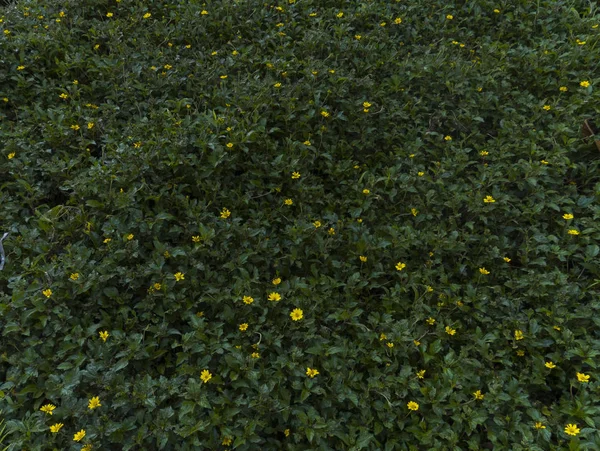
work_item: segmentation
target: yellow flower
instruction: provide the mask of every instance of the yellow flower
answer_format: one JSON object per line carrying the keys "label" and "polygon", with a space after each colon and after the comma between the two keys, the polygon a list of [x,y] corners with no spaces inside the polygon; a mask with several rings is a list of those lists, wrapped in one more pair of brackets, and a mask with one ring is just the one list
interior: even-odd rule
{"label": "yellow flower", "polygon": [[419,408],[419,404],[413,401],[411,401],[407,403],[407,405],[408,409],[412,411],[417,411]]}
{"label": "yellow flower", "polygon": [[290,430],[289,429],[285,429],[284,432],[284,433],[287,438],[290,434]]}
{"label": "yellow flower", "polygon": [[560,327],[555,325],[554,327],[553,325],[553,329],[557,330],[555,331],[560,331],[561,329]]}
{"label": "yellow flower", "polygon": [[447,334],[452,336],[456,334],[456,329],[451,328],[450,326],[446,326],[445,329],[445,331]]}
{"label": "yellow flower", "polygon": [[288,198],[284,200],[284,204],[288,206],[293,205],[293,200]]}
{"label": "yellow flower", "polygon": [[588,383],[590,378],[590,375],[587,375],[583,373],[579,373],[579,371],[576,375],[579,382],[584,383]]}
{"label": "yellow flower", "polygon": [[201,376],[200,377],[204,383],[206,383],[212,378],[212,374],[206,369],[201,372]]}
{"label": "yellow flower", "polygon": [[452,20],[453,18],[453,16],[449,14],[450,15],[448,15],[445,17],[449,20]]}
{"label": "yellow flower", "polygon": [[192,236],[192,241],[196,243],[200,242],[200,236]]}
{"label": "yellow flower", "polygon": [[234,146],[234,144],[230,142],[226,144],[226,147],[229,148],[233,148]]}
{"label": "yellow flower", "polygon": [[100,402],[99,397],[94,397],[89,400],[88,407],[91,410],[101,406]]}
{"label": "yellow flower", "polygon": [[50,430],[52,433],[56,433],[65,425],[62,423],[57,423],[51,426],[50,425]]}
{"label": "yellow flower", "polygon": [[17,67],[17,70],[20,71],[25,69],[25,66],[21,65]]}
{"label": "yellow flower", "polygon": [[387,348],[392,348],[394,347],[394,343],[393,342],[389,342],[385,344],[389,347]]}
{"label": "yellow flower", "polygon": [[52,294],[52,290],[48,288],[48,289],[42,291],[43,295],[45,295],[48,299]]}
{"label": "yellow flower", "polygon": [[133,234],[128,234],[130,235],[127,235],[126,239],[130,241],[131,240],[135,237],[134,236]]}
{"label": "yellow flower", "polygon": [[487,195],[489,196],[487,196],[483,199],[484,203],[494,203],[495,201],[495,199],[491,196]]}
{"label": "yellow flower", "polygon": [[452,137],[448,135],[443,138],[447,141],[451,141],[452,139]]}
{"label": "yellow flower", "polygon": [[474,396],[476,400],[483,400],[484,398],[484,394],[481,393],[481,390],[477,390],[477,391],[473,393],[473,397]]}
{"label": "yellow flower", "polygon": [[322,225],[320,221],[316,220],[318,221],[313,222],[313,226],[316,228],[322,227],[320,226]]}
{"label": "yellow flower", "polygon": [[551,361],[547,361],[549,362],[545,362],[545,367],[551,369],[556,367],[556,365]]}
{"label": "yellow flower", "polygon": [[434,325],[436,321],[434,318],[430,317],[425,321],[430,325]]}
{"label": "yellow flower", "polygon": [[569,231],[568,229],[568,234],[572,235],[576,235],[575,236],[580,234],[580,232],[578,230],[574,229],[570,229]]}
{"label": "yellow flower", "polygon": [[258,359],[260,356],[261,355],[257,352],[255,352],[251,354],[251,357],[255,359]]}
{"label": "yellow flower", "polygon": [[515,330],[514,333],[514,337],[516,341],[524,339],[524,333],[520,330]]}
{"label": "yellow flower", "polygon": [[231,445],[232,441],[232,438],[228,437],[224,437],[226,438],[223,438],[222,443],[223,446],[227,446]]}
{"label": "yellow flower", "polygon": [[154,290],[156,290],[156,291],[160,290],[162,286],[161,284],[157,282],[158,283],[154,283],[153,286]]}
{"label": "yellow flower", "polygon": [[500,13],[500,10],[498,9],[494,9],[494,13]]}
{"label": "yellow flower", "polygon": [[396,24],[400,24],[402,23],[402,19],[399,17],[395,19],[394,22]]}
{"label": "yellow flower", "polygon": [[184,274],[180,272],[178,272],[174,274],[174,277],[177,282],[178,281],[184,280]]}
{"label": "yellow flower", "polygon": [[381,341],[387,338],[387,336],[383,333],[381,333],[379,339]]}
{"label": "yellow flower", "polygon": [[566,213],[561,217],[566,220],[570,220],[574,218],[573,214],[567,213]]}
{"label": "yellow flower", "polygon": [[503,257],[503,260],[508,263],[509,262],[512,260],[508,257]]}
{"label": "yellow flower", "polygon": [[301,309],[295,308],[290,314],[290,316],[293,321],[298,321],[302,319],[303,319],[303,312]]}
{"label": "yellow flower", "polygon": [[414,341],[413,339],[413,342],[415,346],[419,346],[421,343],[421,342],[415,339]]}
{"label": "yellow flower", "polygon": [[562,92],[564,92],[568,91],[568,88],[566,86],[562,86],[558,89]]}
{"label": "yellow flower", "polygon": [[281,299],[281,295],[275,292],[271,292],[268,296],[268,300],[271,301],[280,301]]}
{"label": "yellow flower", "polygon": [[424,172],[423,171],[419,171],[417,175],[420,177],[424,176]]}
{"label": "yellow flower", "polygon": [[95,124],[92,122],[88,122],[87,127],[88,129],[92,129],[93,128]]}
{"label": "yellow flower", "polygon": [[70,275],[70,279],[74,281],[79,279],[79,274],[77,273],[73,273]]}
{"label": "yellow flower", "polygon": [[291,178],[293,179],[297,179],[301,177],[301,174],[298,172],[293,172]]}
{"label": "yellow flower", "polygon": [[248,305],[254,302],[254,299],[252,297],[248,296],[243,296],[243,302]]}
{"label": "yellow flower", "polygon": [[41,411],[51,415],[53,414],[53,410],[57,407],[51,404],[46,404],[40,408]]}
{"label": "yellow flower", "polygon": [[227,208],[223,208],[221,212],[220,213],[220,217],[223,219],[227,219],[231,214],[231,213]]}
{"label": "yellow flower", "polygon": [[545,105],[544,104],[543,109],[547,111],[551,109],[551,106],[547,105]]}
{"label": "yellow flower", "polygon": [[517,350],[517,355],[521,357],[525,355],[525,351],[523,350]]}
{"label": "yellow flower", "polygon": [[225,75],[222,75],[221,74],[220,79],[225,79],[229,76]]}
{"label": "yellow flower", "polygon": [[576,424],[567,424],[567,425],[564,430],[566,434],[573,436],[575,436],[579,434],[580,433],[580,429],[578,428]]}
{"label": "yellow flower", "polygon": [[146,13],[143,15],[143,19],[147,19],[151,17],[151,13]]}
{"label": "yellow flower", "polygon": [[483,267],[478,269],[480,273],[485,275],[490,274],[490,271],[487,270]]}
{"label": "yellow flower", "polygon": [[321,111],[320,115],[321,113],[321,115],[326,118],[329,117],[330,114],[326,111]]}
{"label": "yellow flower", "polygon": [[246,331],[248,329],[248,325],[247,323],[243,323],[239,325],[239,330],[242,331]]}
{"label": "yellow flower", "polygon": [[308,140],[307,140],[302,144],[309,146],[311,145],[311,142]]}
{"label": "yellow flower", "polygon": [[482,150],[478,153],[482,156],[486,156],[489,155],[489,152],[485,150]]}
{"label": "yellow flower", "polygon": [[74,434],[74,436],[73,440],[78,442],[84,438],[86,433],[84,429],[81,429],[80,431]]}
{"label": "yellow flower", "polygon": [[208,15],[208,11],[204,10],[202,10],[201,13],[201,15]]}
{"label": "yellow flower", "polygon": [[546,426],[542,424],[544,423],[538,422],[536,422],[534,426],[537,429],[546,429]]}
{"label": "yellow flower", "polygon": [[361,262],[367,262],[367,258],[368,259],[366,256],[362,256],[362,254],[359,258]]}
{"label": "yellow flower", "polygon": [[406,264],[401,262],[398,262],[395,267],[398,271],[402,271],[406,266]]}
{"label": "yellow flower", "polygon": [[280,88],[281,87],[281,83],[278,82],[274,84],[275,89],[276,88]]}
{"label": "yellow flower", "polygon": [[342,18],[344,14],[343,12],[339,12],[336,16],[338,18]]}
{"label": "yellow flower", "polygon": [[281,278],[277,277],[272,280],[272,284],[274,285],[277,285],[281,283]]}
{"label": "yellow flower", "polygon": [[368,189],[363,189],[362,193],[363,191],[363,195],[364,194],[366,195],[370,193],[370,190]]}
{"label": "yellow flower", "polygon": [[332,226],[328,231],[328,234],[331,235],[335,235],[335,230]]}
{"label": "yellow flower", "polygon": [[312,369],[309,367],[307,367],[306,374],[308,376],[312,378],[313,378],[317,375],[320,374],[318,370],[316,369]]}
{"label": "yellow flower", "polygon": [[138,142],[140,141],[134,143],[134,148],[140,148],[142,146],[142,142]]}
{"label": "yellow flower", "polygon": [[417,374],[417,378],[422,379],[424,379],[424,376],[426,372],[426,370],[422,369],[424,370],[420,370],[415,374]]}
{"label": "yellow flower", "polygon": [[102,342],[106,342],[107,339],[109,335],[108,331],[100,331],[99,334],[100,338],[104,341]]}
{"label": "yellow flower", "polygon": [[581,81],[580,84],[581,87],[589,87],[590,85],[589,81],[585,80],[586,81]]}
{"label": "yellow flower", "polygon": [[110,17],[109,18],[113,17],[113,13],[112,12],[108,12],[106,15],[106,17]]}

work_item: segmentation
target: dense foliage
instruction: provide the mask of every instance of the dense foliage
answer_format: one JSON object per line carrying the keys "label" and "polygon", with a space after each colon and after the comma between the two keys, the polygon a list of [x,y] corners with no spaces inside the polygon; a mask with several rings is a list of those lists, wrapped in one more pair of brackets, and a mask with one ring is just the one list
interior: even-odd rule
{"label": "dense foliage", "polygon": [[2,9],[0,33],[0,236],[5,232],[6,265],[0,273],[0,404],[7,427],[9,450],[109,449],[142,450],[238,449],[243,450],[527,450],[600,450],[600,387],[597,369],[600,351],[599,160],[598,150],[581,138],[580,124],[600,112],[598,90],[600,14],[595,2],[575,1],[287,0],[272,5],[258,1],[21,0]]}

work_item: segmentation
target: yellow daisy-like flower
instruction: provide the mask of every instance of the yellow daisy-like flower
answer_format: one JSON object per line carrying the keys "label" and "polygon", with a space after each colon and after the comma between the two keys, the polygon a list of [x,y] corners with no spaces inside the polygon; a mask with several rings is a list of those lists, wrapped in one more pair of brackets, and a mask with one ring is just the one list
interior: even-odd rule
{"label": "yellow daisy-like flower", "polygon": [[456,329],[451,328],[450,326],[446,326],[445,328],[445,332],[449,335],[452,336],[456,334]]}
{"label": "yellow daisy-like flower", "polygon": [[574,436],[578,435],[580,433],[580,429],[578,428],[576,424],[567,424],[567,426],[565,428],[564,432],[569,435]]}
{"label": "yellow daisy-like flower", "polygon": [[406,266],[406,264],[401,262],[398,262],[395,267],[398,271],[402,271]]}
{"label": "yellow daisy-like flower", "polygon": [[78,280],[79,276],[79,273],[73,273],[70,275],[70,279],[74,281]]}
{"label": "yellow daisy-like flower", "polygon": [[335,235],[335,230],[332,226],[328,231],[328,234],[331,235]]}
{"label": "yellow daisy-like flower", "polygon": [[339,12],[336,16],[338,18],[342,18],[344,14],[343,12]]}
{"label": "yellow daisy-like flower", "polygon": [[477,390],[477,391],[473,393],[474,398],[477,400],[483,400],[485,395],[481,393],[481,390]]}
{"label": "yellow daisy-like flower", "polygon": [[413,342],[415,346],[419,346],[421,343],[421,342],[415,339],[414,341],[413,339]]}
{"label": "yellow daisy-like flower", "polygon": [[192,241],[195,243],[199,243],[201,239],[200,240],[200,236],[192,236]]}
{"label": "yellow daisy-like flower", "polygon": [[106,17],[110,17],[109,18],[113,17],[113,13],[112,12],[108,12],[106,15]]}
{"label": "yellow daisy-like flower", "polygon": [[446,16],[447,20],[452,20],[453,18],[453,16],[449,14]]}
{"label": "yellow daisy-like flower", "polygon": [[212,378],[212,374],[206,369],[202,371],[200,377],[204,383],[206,383]]}
{"label": "yellow daisy-like flower", "polygon": [[546,429],[546,427],[543,423],[539,422],[536,422],[534,426],[536,430],[537,429]]}
{"label": "yellow daisy-like flower", "polygon": [[239,330],[242,331],[246,331],[248,329],[248,325],[247,323],[243,323],[239,325]]}
{"label": "yellow daisy-like flower", "polygon": [[422,171],[420,171],[416,174],[420,177],[424,176],[425,173]]}
{"label": "yellow daisy-like flower", "polygon": [[223,438],[222,443],[223,446],[227,446],[231,445],[233,441],[232,438],[228,437],[224,437],[226,438]]}
{"label": "yellow daisy-like flower", "polygon": [[281,83],[278,82],[274,84],[275,89],[276,88],[280,88],[282,86]]}
{"label": "yellow daisy-like flower", "polygon": [[50,298],[52,294],[52,290],[48,288],[48,289],[42,291],[43,295],[47,297],[48,298]]}
{"label": "yellow daisy-like flower", "polygon": [[524,333],[520,330],[515,330],[514,332],[514,336],[515,340],[519,341],[520,340],[524,339]]}
{"label": "yellow daisy-like flower", "polygon": [[363,101],[363,107],[366,108],[370,108],[372,106],[369,102],[365,101],[364,103]]}
{"label": "yellow daisy-like flower", "polygon": [[284,432],[284,434],[287,438],[290,434],[290,429],[285,429]]}
{"label": "yellow daisy-like flower", "polygon": [[255,359],[256,359],[260,358],[260,354],[257,352],[255,352],[251,354],[251,357]]}
{"label": "yellow daisy-like flower", "polygon": [[288,206],[293,205],[293,200],[288,198],[284,200],[284,204]]}
{"label": "yellow daisy-like flower", "polygon": [[99,334],[100,338],[104,341],[102,342],[106,342],[107,339],[109,335],[108,331],[100,331]]}
{"label": "yellow daisy-like flower", "polygon": [[25,66],[21,65],[17,67],[17,70],[20,71],[25,69]]}
{"label": "yellow daisy-like flower", "polygon": [[525,355],[525,351],[523,350],[517,350],[517,352],[516,352],[519,357],[523,357]]}
{"label": "yellow daisy-like flower", "polygon": [[480,273],[485,275],[490,274],[490,271],[487,270],[483,267],[478,269]]}
{"label": "yellow daisy-like flower", "polygon": [[291,178],[293,179],[297,179],[301,177],[301,174],[298,172],[293,172]]}
{"label": "yellow daisy-like flower", "polygon": [[310,146],[311,144],[312,143],[308,140],[306,140],[303,144],[307,146]]}
{"label": "yellow daisy-like flower", "polygon": [[415,208],[411,208],[411,212],[413,216],[417,216],[418,212],[419,211]]}
{"label": "yellow daisy-like flower", "polygon": [[252,297],[248,296],[243,296],[243,302],[248,305],[253,303],[254,301],[254,299]]}
{"label": "yellow daisy-like flower", "polygon": [[316,220],[318,221],[313,222],[313,226],[316,228],[322,227],[320,226],[322,225],[320,221]]}
{"label": "yellow daisy-like flower", "polygon": [[428,325],[434,325],[436,321],[434,318],[430,317],[426,320],[426,321]]}
{"label": "yellow daisy-like flower", "polygon": [[570,229],[569,231],[568,229],[568,234],[572,235],[576,235],[575,236],[580,234],[580,232],[578,230],[574,229]]}
{"label": "yellow daisy-like flower", "polygon": [[220,213],[220,218],[225,219],[227,219],[231,214],[231,213],[227,208],[223,208],[223,209]]}
{"label": "yellow daisy-like flower", "polygon": [[419,408],[419,404],[413,401],[411,401],[407,403],[407,405],[408,409],[412,411],[417,411]]}
{"label": "yellow daisy-like flower", "polygon": [[275,285],[279,285],[281,282],[281,278],[277,277],[272,280],[272,284]]}
{"label": "yellow daisy-like flower", "polygon": [[313,378],[317,375],[320,374],[318,370],[316,369],[312,369],[309,367],[307,367],[306,374],[309,377]]}
{"label": "yellow daisy-like flower", "polygon": [[448,135],[443,138],[447,141],[451,141],[452,139],[452,137]]}
{"label": "yellow daisy-like flower", "polygon": [[202,10],[201,13],[201,15],[207,15],[209,14],[208,11],[204,10]]}
{"label": "yellow daisy-like flower", "polygon": [[421,370],[417,371],[416,376],[417,374],[417,378],[421,379],[425,379],[424,378],[426,371],[426,370],[422,369],[424,370]]}
{"label": "yellow daisy-like flower", "polygon": [[63,423],[57,423],[55,424],[50,426],[50,431],[53,433],[58,433],[59,431],[64,425]]}
{"label": "yellow daisy-like flower", "polygon": [[81,429],[80,431],[74,434],[74,436],[73,440],[78,442],[82,440],[85,437],[86,433],[84,429]]}
{"label": "yellow daisy-like flower", "polygon": [[134,236],[133,234],[130,234],[126,236],[126,239],[130,241],[131,240],[135,237]]}
{"label": "yellow daisy-like flower", "polygon": [[275,292],[271,292],[268,296],[268,300],[271,301],[279,301],[281,300],[281,296],[280,294]]}
{"label": "yellow daisy-like flower", "polygon": [[551,109],[551,106],[549,105],[545,105],[544,104],[543,109],[547,111]]}
{"label": "yellow daisy-like flower", "polygon": [[545,362],[545,367],[551,369],[555,368],[557,366],[551,361],[547,361],[549,362]]}
{"label": "yellow daisy-like flower", "polygon": [[500,13],[500,10],[499,9],[494,9],[494,13],[498,13],[496,14]]}
{"label": "yellow daisy-like flower", "polygon": [[368,259],[366,256],[362,256],[362,254],[359,258],[362,263],[367,262],[367,258]]}
{"label": "yellow daisy-like flower", "polygon": [[95,124],[92,122],[88,122],[87,127],[88,129],[92,129],[93,128]]}
{"label": "yellow daisy-like flower", "polygon": [[94,397],[89,400],[88,407],[91,410],[101,406],[101,404],[99,398],[100,397]]}
{"label": "yellow daisy-like flower", "polygon": [[174,274],[174,277],[176,281],[180,281],[185,279],[184,274],[180,272],[178,272]]}
{"label": "yellow daisy-like flower", "polygon": [[231,149],[232,148],[234,147],[234,144],[230,142],[226,144],[226,147]]}
{"label": "yellow daisy-like flower", "polygon": [[566,213],[561,217],[566,220],[570,220],[574,218],[573,214],[567,213]]}
{"label": "yellow daisy-like flower", "polygon": [[508,257],[503,257],[503,260],[508,263],[509,262],[512,260]]}
{"label": "yellow daisy-like flower", "polygon": [[321,113],[320,114],[325,118],[329,117],[330,115],[331,114],[326,111],[321,111]]}
{"label": "yellow daisy-like flower", "polygon": [[302,319],[303,319],[303,312],[301,309],[295,308],[290,314],[290,316],[293,321],[298,321]]}
{"label": "yellow daisy-like flower", "polygon": [[590,375],[585,375],[587,374],[577,372],[576,375],[579,382],[584,383],[588,383],[590,378]]}
{"label": "yellow daisy-like flower", "polygon": [[589,81],[585,80],[586,81],[581,81],[580,84],[581,87],[586,87],[586,88],[590,86],[590,85]]}
{"label": "yellow daisy-like flower", "polygon": [[57,407],[52,404],[46,404],[40,408],[40,411],[51,415],[53,414],[53,410],[57,409],[55,408]]}
{"label": "yellow daisy-like flower", "polygon": [[72,125],[69,127],[75,131],[79,130],[80,128],[80,126],[76,124]]}
{"label": "yellow daisy-like flower", "polygon": [[146,13],[143,15],[143,19],[147,19],[151,17],[151,13]]}
{"label": "yellow daisy-like flower", "polygon": [[562,86],[558,89],[562,92],[564,92],[568,91],[568,88],[566,86]]}
{"label": "yellow daisy-like flower", "polygon": [[393,342],[390,342],[386,343],[386,344],[388,348],[392,348],[394,347],[394,343]]}
{"label": "yellow daisy-like flower", "polygon": [[363,194],[367,195],[371,192],[370,191],[369,189],[363,189]]}
{"label": "yellow daisy-like flower", "polygon": [[495,199],[491,196],[487,195],[489,196],[487,196],[483,199],[484,203],[494,203],[495,201]]}
{"label": "yellow daisy-like flower", "polygon": [[402,19],[399,17],[395,19],[394,22],[396,24],[400,24],[402,23]]}

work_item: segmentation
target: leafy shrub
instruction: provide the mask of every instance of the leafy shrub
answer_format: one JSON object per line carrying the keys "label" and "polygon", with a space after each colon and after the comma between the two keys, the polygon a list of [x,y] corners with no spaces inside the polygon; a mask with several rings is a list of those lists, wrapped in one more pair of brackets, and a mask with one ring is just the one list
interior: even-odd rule
{"label": "leafy shrub", "polygon": [[9,449],[252,449],[519,450],[600,449],[597,366],[600,350],[598,152],[580,140],[580,123],[599,111],[593,68],[598,60],[598,10],[584,1],[490,2],[291,0],[274,5],[251,0],[207,3],[83,0],[58,3],[30,0],[5,8],[0,37],[0,232],[11,232],[4,242],[8,260],[0,276],[2,406],[10,433]]}

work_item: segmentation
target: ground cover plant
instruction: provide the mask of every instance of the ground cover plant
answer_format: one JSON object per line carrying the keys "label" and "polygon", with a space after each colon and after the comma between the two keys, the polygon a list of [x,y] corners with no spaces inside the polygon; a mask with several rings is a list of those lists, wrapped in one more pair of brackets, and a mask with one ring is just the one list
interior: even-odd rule
{"label": "ground cover plant", "polygon": [[6,429],[3,444],[10,450],[188,450],[197,449],[282,450],[600,450],[598,360],[600,351],[599,152],[580,135],[583,120],[598,116],[599,13],[595,2],[575,1],[288,0],[277,3],[254,1],[23,0],[4,5],[0,17],[0,230],[7,261],[0,275],[0,408]]}

